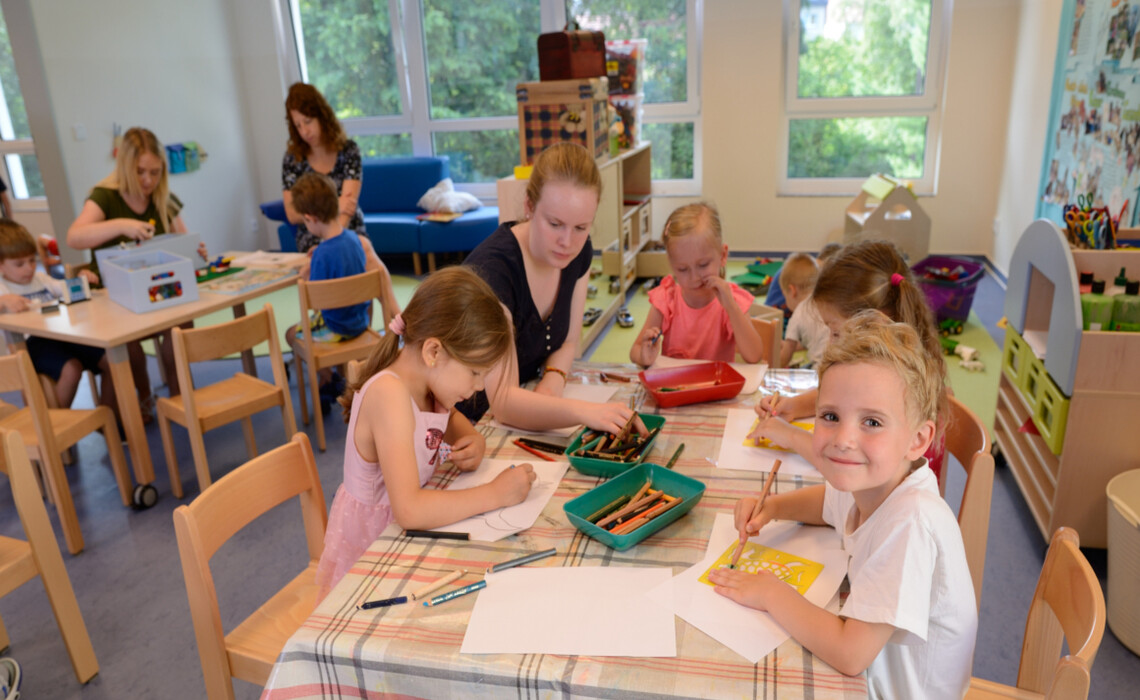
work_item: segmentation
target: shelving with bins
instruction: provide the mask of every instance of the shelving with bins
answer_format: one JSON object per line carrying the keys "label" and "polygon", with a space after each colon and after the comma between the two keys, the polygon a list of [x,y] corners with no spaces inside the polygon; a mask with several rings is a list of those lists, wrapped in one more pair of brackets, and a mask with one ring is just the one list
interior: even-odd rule
{"label": "shelving with bins", "polygon": [[[1140,253],[1133,251],[1070,250],[1062,232],[1050,221],[1038,220],[1025,229],[1011,260],[1005,311],[1008,324],[994,425],[997,446],[1005,457],[1045,541],[1058,526],[1071,526],[1081,533],[1082,546],[1106,547],[1106,483],[1116,474],[1137,467],[1140,439],[1135,417],[1140,407],[1140,333],[1083,331],[1077,271],[1093,271],[1097,278],[1114,277],[1124,266],[1132,277],[1140,275]],[[1022,428],[1031,423],[1037,433]]]}

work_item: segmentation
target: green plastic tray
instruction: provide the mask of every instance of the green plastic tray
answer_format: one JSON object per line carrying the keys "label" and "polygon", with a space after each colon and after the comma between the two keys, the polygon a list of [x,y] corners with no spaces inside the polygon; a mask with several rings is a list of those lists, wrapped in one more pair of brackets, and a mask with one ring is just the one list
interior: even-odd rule
{"label": "green plastic tray", "polygon": [[[613,479],[567,502],[563,508],[571,522],[585,534],[618,551],[624,551],[678,519],[694,507],[704,494],[705,484],[695,479],[654,464],[643,464],[629,469]],[[623,495],[631,495],[643,486],[647,478],[652,480],[652,487],[683,499],[681,503],[628,534],[616,535],[588,521],[587,518]]]}
{"label": "green plastic tray", "polygon": [[[641,452],[638,460],[630,462],[618,462],[586,457],[574,456],[573,453],[581,447],[583,430],[570,444],[565,451],[571,465],[578,471],[584,474],[594,476],[611,477],[621,473],[644,461],[651,451],[657,436]],[[647,429],[652,430],[665,424],[666,420],[663,416],[652,414],[639,414]]]}

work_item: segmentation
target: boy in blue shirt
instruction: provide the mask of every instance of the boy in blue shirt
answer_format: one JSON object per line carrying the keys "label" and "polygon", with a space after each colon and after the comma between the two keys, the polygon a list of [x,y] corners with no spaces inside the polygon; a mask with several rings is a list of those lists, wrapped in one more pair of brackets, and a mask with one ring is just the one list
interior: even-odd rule
{"label": "boy in blue shirt", "polygon": [[[346,232],[339,223],[338,212],[339,202],[335,187],[327,176],[313,172],[301,176],[290,191],[294,208],[303,218],[306,229],[322,240],[312,251],[307,270],[301,271],[311,281],[334,279],[360,274],[366,271],[371,245],[366,239],[352,232]],[[369,327],[371,303],[366,302],[346,307],[319,311],[309,320],[313,337],[316,342],[339,342],[357,337]],[[331,369],[322,369],[319,374],[322,412],[327,414],[329,406],[344,389],[344,379]],[[302,331],[299,325],[288,329],[286,338],[291,348]]]}

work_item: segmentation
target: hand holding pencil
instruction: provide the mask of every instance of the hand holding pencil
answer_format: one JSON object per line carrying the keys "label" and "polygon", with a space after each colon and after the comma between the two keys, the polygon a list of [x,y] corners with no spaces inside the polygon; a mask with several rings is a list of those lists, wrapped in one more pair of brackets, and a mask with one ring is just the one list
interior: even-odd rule
{"label": "hand holding pencil", "polygon": [[775,480],[781,464],[781,460],[776,460],[757,499],[746,498],[739,501],[735,507],[734,520],[739,532],[739,541],[731,560],[731,567],[735,568],[749,535],[757,531],[772,518],[758,524],[754,530],[749,527],[763,512],[764,506]]}
{"label": "hand holding pencil", "polygon": [[499,508],[517,504],[525,500],[533,483],[537,478],[531,463],[521,463],[504,470],[493,479],[490,484],[499,496]]}

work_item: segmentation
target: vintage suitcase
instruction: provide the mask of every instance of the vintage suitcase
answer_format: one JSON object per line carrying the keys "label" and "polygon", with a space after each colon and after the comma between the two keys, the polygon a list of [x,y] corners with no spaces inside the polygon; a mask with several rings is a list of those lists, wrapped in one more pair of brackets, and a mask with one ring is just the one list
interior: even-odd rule
{"label": "vintage suitcase", "polygon": [[564,31],[540,34],[537,43],[540,77],[541,81],[599,77],[606,76],[606,52],[604,34],[599,31]]}
{"label": "vintage suitcase", "polygon": [[531,164],[540,152],[554,143],[568,141],[581,144],[597,158],[608,154],[608,79],[604,77],[523,83],[518,84],[516,92],[518,107],[521,165]]}

